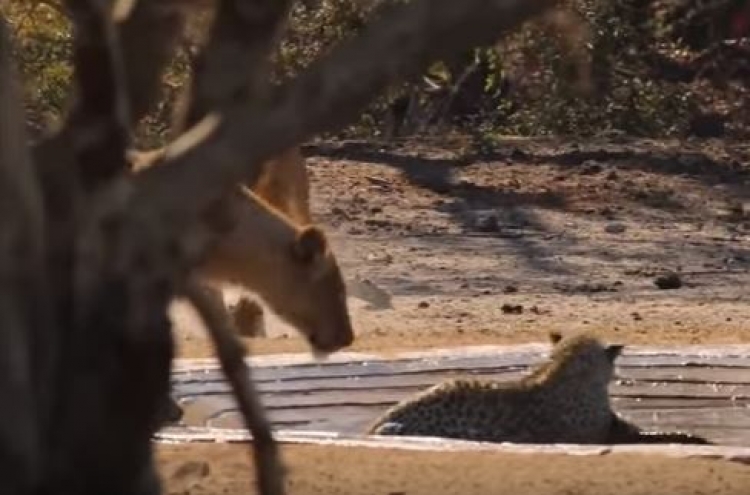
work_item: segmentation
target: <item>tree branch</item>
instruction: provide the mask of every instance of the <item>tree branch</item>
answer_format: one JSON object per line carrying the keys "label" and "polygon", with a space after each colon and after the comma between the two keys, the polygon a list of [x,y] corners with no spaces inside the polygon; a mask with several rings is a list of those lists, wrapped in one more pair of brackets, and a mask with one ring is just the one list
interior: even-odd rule
{"label": "tree branch", "polygon": [[64,134],[71,140],[83,185],[88,189],[128,169],[124,153],[129,144],[130,128],[129,106],[125,84],[125,69],[121,55],[118,35],[112,17],[110,0],[67,0],[66,5],[70,11],[74,27],[74,103],[65,125]]}
{"label": "tree branch", "polygon": [[[184,27],[186,4],[170,0],[135,0],[135,7],[128,1],[115,2],[114,12],[110,12],[108,0],[68,0],[77,31],[74,61],[76,65],[74,106],[62,130],[37,144],[34,151],[39,166],[48,175],[52,175],[47,169],[54,168],[64,174],[67,167],[81,167],[82,175],[93,177],[93,182],[111,177],[124,170],[124,149],[129,143],[130,131],[154,106],[158,98],[163,70],[173,54]],[[72,136],[81,135],[85,164],[77,165],[79,153],[72,154],[68,150]],[[109,42],[115,31],[119,31],[119,43],[115,41],[116,47]],[[60,156],[66,156],[67,164],[60,164]],[[113,57],[113,49],[120,54]],[[113,146],[107,146],[108,139]]]}
{"label": "tree branch", "polygon": [[[207,117],[166,149],[166,164],[146,171],[137,178],[137,199],[133,207],[162,213],[165,225],[181,228],[233,185],[244,180],[251,186],[257,179],[261,164],[275,155],[319,133],[335,129],[356,118],[360,111],[379,92],[398,79],[411,78],[423,72],[430,61],[476,46],[490,44],[528,19],[554,6],[558,0],[414,0],[407,3],[390,4],[379,11],[379,19],[374,21],[357,37],[341,45],[282,90],[274,101],[262,106],[237,103]],[[180,190],[180,195],[164,194],[168,187]]]}
{"label": "tree branch", "polygon": [[174,5],[170,0],[139,0],[126,17],[117,19],[120,32],[124,64],[126,69],[126,81],[130,103],[130,125],[134,126],[153,108],[158,99],[162,73],[169,60],[173,56],[185,25],[185,6]]}
{"label": "tree branch", "polygon": [[196,61],[193,74],[193,82],[183,122],[178,122],[178,129],[183,130],[195,124],[210,111],[239,102],[252,102],[261,101],[266,97],[269,75],[269,54],[281,37],[293,0],[221,0],[212,27],[208,43]]}
{"label": "tree branch", "polygon": [[187,282],[184,293],[203,321],[211,337],[224,374],[229,382],[246,426],[251,433],[258,484],[258,493],[262,495],[282,495],[284,491],[284,470],[278,451],[278,447],[273,438],[270,424],[266,417],[258,392],[252,381],[250,369],[244,360],[244,351],[222,307],[195,282]]}

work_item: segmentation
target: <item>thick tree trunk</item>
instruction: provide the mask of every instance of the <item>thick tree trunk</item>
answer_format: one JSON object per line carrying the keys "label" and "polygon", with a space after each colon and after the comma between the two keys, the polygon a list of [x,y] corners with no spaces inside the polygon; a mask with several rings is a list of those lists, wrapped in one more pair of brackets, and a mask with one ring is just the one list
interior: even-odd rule
{"label": "thick tree trunk", "polygon": [[0,18],[0,398],[0,475],[4,481],[3,492],[14,495],[28,493],[38,480],[41,465],[40,430],[36,415],[35,385],[32,364],[32,347],[34,338],[44,338],[44,320],[37,317],[36,311],[46,309],[35,305],[44,302],[42,271],[44,242],[43,231],[44,218],[40,193],[26,145],[25,120],[20,102],[21,94],[11,55],[10,39],[5,21]]}
{"label": "thick tree trunk", "polygon": [[124,157],[133,126],[157,100],[159,79],[183,26],[186,0],[141,0],[132,10],[113,0],[67,0],[76,29],[74,105],[61,131],[29,150],[6,30],[0,18],[0,399],[0,460],[4,493],[12,495],[100,495],[148,495],[160,493],[150,441],[168,392],[173,345],[167,307],[174,296],[186,292],[204,317],[257,442],[259,456],[267,456],[261,481],[264,495],[279,495],[283,487],[272,438],[226,325],[189,285],[190,272],[216,237],[199,220],[235,183],[255,181],[261,163],[323,131],[333,130],[356,118],[361,109],[388,84],[419,75],[431,60],[495,41],[499,36],[555,4],[554,0],[415,0],[388,4],[358,37],[340,46],[279,92],[269,91],[266,58],[280,34],[290,3],[276,0],[223,0],[197,70],[185,131],[168,149],[165,165],[131,177]]}

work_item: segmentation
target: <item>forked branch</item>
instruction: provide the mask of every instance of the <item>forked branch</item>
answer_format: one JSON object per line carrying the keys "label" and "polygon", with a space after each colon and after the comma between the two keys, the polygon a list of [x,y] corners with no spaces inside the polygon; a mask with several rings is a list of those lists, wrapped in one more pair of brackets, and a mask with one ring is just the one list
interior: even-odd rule
{"label": "forked branch", "polygon": [[[69,167],[77,167],[88,178],[86,182],[94,182],[114,176],[126,167],[124,149],[129,143],[130,131],[153,108],[159,97],[163,71],[174,52],[184,25],[186,10],[185,2],[168,0],[68,0],[67,4],[76,28],[75,55],[74,104],[66,123],[59,133],[41,141],[35,148],[38,165],[45,169],[53,168],[65,170]],[[71,141],[82,141],[83,165],[77,163],[80,152],[71,157],[68,148],[72,136],[80,136]],[[66,157],[66,164],[61,164],[61,157]],[[107,147],[108,140],[114,145]]]}
{"label": "forked branch", "polygon": [[180,131],[192,126],[209,112],[238,102],[243,103],[262,101],[265,97],[269,76],[269,54],[280,38],[293,0],[220,0],[208,42],[196,61],[188,105],[183,122],[179,126]]}
{"label": "forked branch", "polygon": [[[138,199],[134,207],[146,208],[163,216],[163,224],[177,227],[183,225],[186,217],[194,218],[233,185],[243,181],[251,185],[256,182],[262,162],[319,133],[335,129],[355,119],[364,106],[379,92],[395,81],[420,75],[432,60],[477,46],[490,44],[528,19],[554,6],[558,0],[414,0],[406,3],[389,4],[378,12],[378,17],[357,37],[342,44],[284,88],[272,102],[262,106],[245,102],[209,115],[186,135],[168,147],[166,165],[147,170],[137,179]],[[179,189],[180,195],[164,194],[170,188]],[[192,198],[189,204],[182,200],[186,197]]]}

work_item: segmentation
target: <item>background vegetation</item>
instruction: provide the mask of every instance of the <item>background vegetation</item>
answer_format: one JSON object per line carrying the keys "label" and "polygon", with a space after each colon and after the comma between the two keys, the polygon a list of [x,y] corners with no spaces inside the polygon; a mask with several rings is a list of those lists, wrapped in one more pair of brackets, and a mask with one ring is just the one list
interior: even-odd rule
{"label": "background vegetation", "polygon": [[[747,138],[750,125],[748,82],[750,74],[750,0],[568,0],[566,13],[527,26],[522,32],[500,44],[436,64],[419,85],[394,87],[364,113],[359,123],[343,131],[343,137],[390,137],[466,131],[484,138],[506,134],[590,136],[608,132],[651,137],[687,136]],[[70,75],[71,31],[55,0],[6,0],[3,6],[12,23],[24,80],[29,124],[35,135],[58,122],[65,109]],[[276,55],[278,82],[288,78],[334,44],[361,29],[376,1],[322,0],[313,8],[297,7],[283,44]],[[144,121],[139,137],[141,146],[159,145],[168,137],[167,132],[178,96],[187,81],[189,58],[202,41],[194,34],[207,18],[205,13],[192,19],[180,51],[164,78],[164,95],[159,107]]]}

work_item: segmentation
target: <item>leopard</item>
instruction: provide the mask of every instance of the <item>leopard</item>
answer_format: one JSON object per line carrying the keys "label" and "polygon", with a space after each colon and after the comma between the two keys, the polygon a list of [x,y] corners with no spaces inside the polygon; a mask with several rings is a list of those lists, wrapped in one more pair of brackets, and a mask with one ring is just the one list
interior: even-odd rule
{"label": "leopard", "polygon": [[562,333],[554,331],[548,334],[552,347],[549,358],[520,379],[512,381],[469,379],[451,379],[435,385],[391,407],[366,428],[366,435],[432,437],[495,443],[548,444],[682,443],[689,444],[710,444],[705,438],[683,432],[649,432],[626,420],[612,409],[609,392],[609,384],[615,373],[615,362],[626,346],[619,344],[605,344],[590,332],[581,332],[563,337]]}

